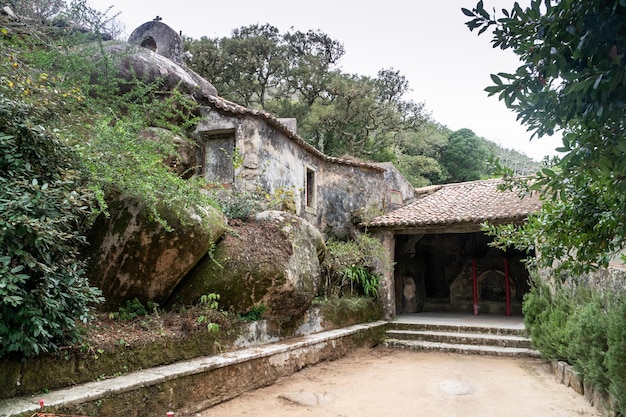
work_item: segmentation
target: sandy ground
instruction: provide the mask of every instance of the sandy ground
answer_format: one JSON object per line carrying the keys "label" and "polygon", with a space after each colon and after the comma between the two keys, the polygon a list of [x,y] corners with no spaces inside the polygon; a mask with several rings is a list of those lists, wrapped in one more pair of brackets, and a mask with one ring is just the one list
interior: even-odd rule
{"label": "sandy ground", "polygon": [[320,364],[303,370],[270,386],[243,395],[235,399],[204,411],[202,417],[232,416],[273,417],[315,416],[334,417],[403,417],[407,416],[450,417],[461,416],[482,417],[491,416],[524,417],[533,416],[540,417],[601,416],[581,395],[556,382],[545,363],[532,359],[518,359],[411,351],[377,348],[372,350],[363,349],[339,360]]}

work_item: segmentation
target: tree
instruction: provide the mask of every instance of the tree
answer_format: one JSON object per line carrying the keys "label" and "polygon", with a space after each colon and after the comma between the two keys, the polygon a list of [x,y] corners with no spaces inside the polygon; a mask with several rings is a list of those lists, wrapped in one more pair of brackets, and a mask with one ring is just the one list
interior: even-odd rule
{"label": "tree", "polygon": [[69,27],[80,31],[87,30],[99,35],[105,34],[115,38],[123,32],[123,24],[117,20],[118,14],[111,15],[112,6],[103,11],[96,10],[88,5],[86,0],[0,0],[0,7],[9,6],[19,17],[27,20],[30,25],[37,27],[51,24],[59,28],[64,27]]}
{"label": "tree", "polygon": [[394,151],[400,144],[407,132],[417,132],[427,119],[423,109],[423,104],[403,100],[402,97],[407,90],[392,90],[395,81],[400,82],[406,79],[394,70],[381,70],[376,78],[354,75],[335,73],[323,99],[316,101],[302,124],[302,133],[320,150],[334,156],[349,155],[370,160],[388,161],[394,158]]}
{"label": "tree", "polygon": [[31,0],[27,1],[21,0],[5,0],[0,2],[0,5],[4,5],[5,2],[18,16],[29,19],[37,24],[48,24],[53,18],[57,16],[65,9],[66,5],[65,0]]}
{"label": "tree", "polygon": [[624,209],[626,190],[626,150],[625,129],[626,77],[626,2],[622,0],[532,0],[524,10],[517,2],[510,11],[487,13],[481,0],[472,10],[461,9],[465,15],[472,18],[467,24],[470,30],[479,29],[479,34],[492,29],[492,46],[515,51],[522,63],[515,73],[492,74],[493,85],[485,89],[491,95],[497,94],[506,106],[517,112],[518,118],[537,138],[560,130],[563,134],[563,146],[557,150],[565,153],[552,168],[545,168],[532,179],[530,190],[541,190],[544,202],[542,212],[536,216],[517,234],[503,233],[501,242],[532,248],[536,244],[541,255],[540,265],[550,266],[555,259],[562,261],[557,271],[579,273],[605,265],[626,244],[626,213]]}
{"label": "tree", "polygon": [[184,56],[185,63],[196,72],[214,85],[218,92],[223,97],[233,99],[236,97],[229,97],[228,83],[231,78],[227,70],[226,66],[220,45],[220,39],[203,36],[199,39],[195,40],[187,37],[184,38],[184,48],[186,52]]}
{"label": "tree", "polygon": [[320,31],[309,30],[305,33],[300,31],[289,32],[284,35],[284,39],[289,49],[289,70],[287,76],[287,81],[291,90],[298,93],[309,107],[326,91],[336,65],[345,52],[342,44]]}
{"label": "tree", "polygon": [[495,159],[497,163],[509,170],[510,174],[516,177],[532,175],[540,169],[542,165],[541,162],[537,161],[522,153],[510,148],[504,148],[493,142],[485,140],[488,151]]}
{"label": "tree", "polygon": [[442,152],[440,163],[447,171],[449,175],[446,182],[459,182],[476,180],[480,179],[487,174],[487,162],[489,158],[488,152],[483,140],[477,137],[474,132],[469,129],[464,128],[454,132],[449,136],[448,143]]}
{"label": "tree", "polygon": [[248,107],[265,109],[267,100],[275,95],[281,90],[286,88],[285,83],[290,58],[288,54],[289,50],[285,44],[277,28],[268,24],[261,25],[255,24],[248,26],[241,27],[232,31],[232,36],[219,39],[212,39],[204,37],[197,41],[187,39],[185,43],[191,56],[186,58],[189,65],[198,73],[214,84],[220,94],[224,97]]}

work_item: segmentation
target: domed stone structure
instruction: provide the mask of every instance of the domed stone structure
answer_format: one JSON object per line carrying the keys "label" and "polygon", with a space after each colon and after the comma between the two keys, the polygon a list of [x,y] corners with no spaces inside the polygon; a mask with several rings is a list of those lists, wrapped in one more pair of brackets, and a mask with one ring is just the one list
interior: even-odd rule
{"label": "domed stone structure", "polygon": [[158,54],[168,58],[179,65],[183,65],[182,53],[183,55],[183,42],[180,35],[166,24],[161,22],[159,16],[152,21],[144,23],[133,31],[128,40],[129,43],[141,46],[151,50]]}

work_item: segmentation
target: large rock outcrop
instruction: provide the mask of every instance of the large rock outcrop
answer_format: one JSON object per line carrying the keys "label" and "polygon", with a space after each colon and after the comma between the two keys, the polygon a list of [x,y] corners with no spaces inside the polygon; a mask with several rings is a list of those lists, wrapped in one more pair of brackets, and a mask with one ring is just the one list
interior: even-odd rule
{"label": "large rock outcrop", "polygon": [[137,298],[142,302],[152,301],[163,305],[184,276],[206,255],[209,249],[223,234],[226,228],[226,218],[214,207],[198,208],[183,220],[168,212],[159,213],[173,230],[169,231],[164,227],[150,218],[148,210],[135,199],[125,196],[121,196],[109,203],[109,217],[102,215],[98,218],[88,235],[89,247],[87,255],[89,259],[88,272],[91,283],[101,289],[106,300],[102,308],[111,311],[125,305],[126,301]]}
{"label": "large rock outcrop", "polygon": [[[135,88],[137,81],[148,84],[158,83],[162,90],[172,90],[177,89],[184,93],[190,94],[197,100],[201,102],[208,96],[217,96],[217,91],[213,85],[193,71],[172,61],[166,57],[154,52],[147,48],[120,42],[109,42],[104,44],[104,51],[113,58],[113,63],[116,69],[116,76],[128,83],[120,85],[122,93]],[[92,82],[99,83],[100,74],[93,74]]]}
{"label": "large rock outcrop", "polygon": [[231,232],[225,234],[212,253],[200,262],[187,276],[173,294],[171,302],[181,304],[195,304],[203,294],[215,293],[219,294],[221,308],[242,314],[261,306],[267,307],[263,317],[280,324],[293,323],[302,318],[318,291],[321,277],[320,261],[325,253],[325,245],[321,234],[314,226],[299,217],[283,212],[270,211],[259,214],[257,220],[232,227]]}

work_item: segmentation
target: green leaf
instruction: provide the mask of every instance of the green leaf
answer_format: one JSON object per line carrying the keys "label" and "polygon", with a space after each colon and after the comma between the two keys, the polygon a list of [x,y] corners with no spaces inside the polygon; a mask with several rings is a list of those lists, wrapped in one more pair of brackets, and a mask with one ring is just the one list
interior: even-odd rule
{"label": "green leaf", "polygon": [[593,85],[593,88],[595,91],[598,87],[602,79],[604,74],[600,74],[596,79]]}
{"label": "green leaf", "polygon": [[497,85],[502,85],[502,81],[499,76],[494,74],[490,74],[490,76],[493,82]]}
{"label": "green leaf", "polygon": [[490,15],[485,11],[483,3],[483,0],[480,0],[477,5],[476,7],[476,11],[485,19],[490,19]]}
{"label": "green leaf", "polygon": [[469,17],[473,17],[475,16],[473,12],[465,8],[461,8],[463,14]]}

